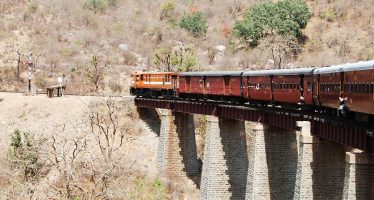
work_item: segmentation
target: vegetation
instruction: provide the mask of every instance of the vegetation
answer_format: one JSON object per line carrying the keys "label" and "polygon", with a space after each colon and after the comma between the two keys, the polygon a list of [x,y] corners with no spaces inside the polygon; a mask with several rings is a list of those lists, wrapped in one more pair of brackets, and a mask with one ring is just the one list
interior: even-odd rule
{"label": "vegetation", "polygon": [[39,174],[38,173],[42,165],[38,162],[41,154],[41,150],[40,147],[43,140],[37,140],[30,136],[30,134],[25,132],[21,133],[17,128],[13,134],[11,138],[11,143],[8,152],[8,157],[11,164],[13,168],[18,169],[22,171],[24,176],[23,178],[27,181],[33,181],[38,178]]}
{"label": "vegetation", "polygon": [[175,2],[170,0],[171,1],[168,1],[164,2],[161,8],[160,19],[161,20],[167,19],[168,20],[172,20],[174,15],[175,15]]}
{"label": "vegetation", "polygon": [[94,55],[93,57],[92,55],[91,65],[87,65],[83,67],[83,70],[85,75],[89,81],[93,84],[95,88],[95,92],[98,92],[99,90],[99,86],[104,77],[105,70],[107,67],[107,65],[106,64],[102,65],[99,63],[99,57]]}
{"label": "vegetation", "polygon": [[187,30],[188,31],[195,37],[202,36],[206,34],[208,28],[208,24],[206,19],[202,12],[194,12],[196,13],[192,13],[184,15],[181,19],[179,23],[180,27]]}
{"label": "vegetation", "polygon": [[240,21],[236,21],[234,26],[233,31],[236,37],[240,38],[243,42],[252,45],[257,45],[259,40],[269,35],[273,35],[277,34],[282,35],[290,35],[296,37],[301,37],[301,29],[304,29],[306,27],[307,23],[311,16],[311,13],[305,2],[301,0],[285,0],[274,3],[270,2],[256,5],[249,9],[244,15],[244,19]]}
{"label": "vegetation", "polygon": [[196,57],[193,49],[182,45],[181,46],[173,48],[169,46],[156,49],[154,55],[153,62],[157,67],[159,70],[164,71],[177,71],[181,72],[192,71],[194,70],[197,63]]}
{"label": "vegetation", "polygon": [[[108,8],[109,2],[108,0],[85,0],[84,4],[84,8],[92,10],[96,13],[96,12],[100,11],[104,11]],[[112,2],[113,4],[113,1],[109,1]]]}

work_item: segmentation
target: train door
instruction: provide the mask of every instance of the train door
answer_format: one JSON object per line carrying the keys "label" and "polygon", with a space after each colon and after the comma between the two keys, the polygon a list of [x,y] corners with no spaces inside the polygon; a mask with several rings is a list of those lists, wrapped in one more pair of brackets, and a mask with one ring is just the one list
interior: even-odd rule
{"label": "train door", "polygon": [[247,86],[246,91],[247,93],[246,98],[249,100],[251,98],[250,89],[250,77],[248,77],[250,76],[246,77],[246,84]]}
{"label": "train door", "polygon": [[190,76],[186,76],[185,78],[186,82],[186,92],[189,93],[191,92],[191,77]]}
{"label": "train door", "polygon": [[299,83],[300,100],[299,103],[303,105],[304,103],[305,105],[305,92],[306,94],[305,90],[306,88],[304,86],[304,75],[302,74],[300,74]]}
{"label": "train door", "polygon": [[313,100],[315,104],[316,105],[320,105],[319,97],[320,93],[320,74],[316,74],[314,75],[313,76]]}
{"label": "train door", "polygon": [[176,75],[172,75],[171,77],[171,81],[173,93],[174,96],[177,96],[178,84],[178,76]]}
{"label": "train door", "polygon": [[224,76],[224,91],[225,89],[224,94],[227,95],[231,95],[230,86],[230,76]]}
{"label": "train door", "polygon": [[339,95],[341,91],[342,93],[344,90],[344,72],[340,72],[340,84],[339,82],[340,88],[339,93]]}
{"label": "train door", "polygon": [[242,76],[243,72],[240,76],[240,95],[243,99],[244,96],[243,95],[244,90],[243,89],[245,85],[244,80],[243,82],[244,77]]}
{"label": "train door", "polygon": [[273,77],[274,79],[273,75],[270,75],[270,81],[271,95],[271,101],[274,101],[274,88],[275,90],[274,86],[274,82]]}

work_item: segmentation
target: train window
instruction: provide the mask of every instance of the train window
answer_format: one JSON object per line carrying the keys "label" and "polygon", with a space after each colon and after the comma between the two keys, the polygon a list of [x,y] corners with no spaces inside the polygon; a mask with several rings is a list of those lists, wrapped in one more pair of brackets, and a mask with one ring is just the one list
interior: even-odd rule
{"label": "train window", "polygon": [[368,93],[368,89],[367,88],[368,84],[367,83],[363,83],[362,86],[362,93]]}
{"label": "train window", "polygon": [[362,84],[360,83],[356,84],[358,85],[357,88],[358,88],[357,91],[358,93],[362,93]]}
{"label": "train window", "polygon": [[367,83],[365,85],[365,93],[369,93],[370,91],[370,85],[371,84]]}
{"label": "train window", "polygon": [[370,94],[373,94],[374,92],[374,84],[370,84]]}
{"label": "train window", "polygon": [[345,93],[346,92],[350,92],[349,84],[347,83],[345,83],[344,88]]}
{"label": "train window", "polygon": [[143,75],[141,75],[140,78],[141,81],[143,81]]}
{"label": "train window", "polygon": [[347,83],[346,86],[347,89],[344,91],[351,93],[352,91],[352,84],[351,83]]}
{"label": "train window", "polygon": [[354,83],[353,86],[353,92],[356,93],[358,92],[358,87],[356,83]]}
{"label": "train window", "polygon": [[310,82],[307,82],[307,90],[308,92],[312,91],[312,86]]}

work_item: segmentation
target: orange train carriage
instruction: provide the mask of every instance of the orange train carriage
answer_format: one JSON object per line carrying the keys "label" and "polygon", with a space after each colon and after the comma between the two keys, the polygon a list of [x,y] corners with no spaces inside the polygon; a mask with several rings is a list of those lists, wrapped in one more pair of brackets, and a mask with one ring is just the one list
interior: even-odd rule
{"label": "orange train carriage", "polygon": [[157,97],[161,96],[166,97],[171,97],[175,95],[178,87],[178,74],[173,72],[154,72],[150,73],[144,72],[136,72],[131,75],[132,84],[131,82],[130,94],[132,95],[146,97]]}

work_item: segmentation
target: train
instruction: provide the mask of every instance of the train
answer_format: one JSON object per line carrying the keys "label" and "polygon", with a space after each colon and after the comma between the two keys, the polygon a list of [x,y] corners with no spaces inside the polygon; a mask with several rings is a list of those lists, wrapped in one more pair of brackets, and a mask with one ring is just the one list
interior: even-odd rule
{"label": "train", "polygon": [[[157,98],[220,102],[243,105],[262,106],[276,106],[289,108],[311,110],[315,112],[321,112],[348,117],[353,117],[360,121],[371,122],[374,118],[374,60],[321,67],[315,67],[288,69],[249,71],[218,71],[196,72],[136,72],[131,74],[132,83],[130,87],[130,94],[142,98]],[[340,112],[344,103],[344,112]]]}

